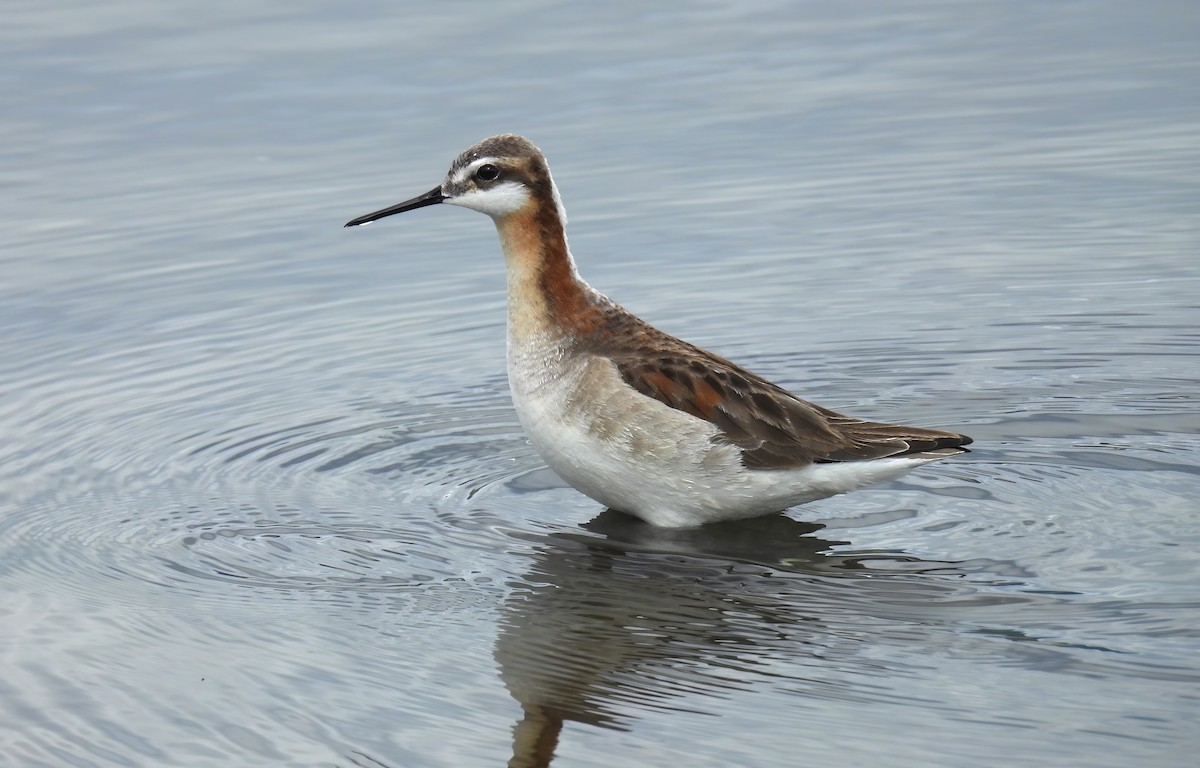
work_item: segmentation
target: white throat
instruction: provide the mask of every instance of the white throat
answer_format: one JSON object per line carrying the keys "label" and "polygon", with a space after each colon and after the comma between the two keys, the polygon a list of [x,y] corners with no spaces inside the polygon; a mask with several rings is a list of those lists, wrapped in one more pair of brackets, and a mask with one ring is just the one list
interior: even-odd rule
{"label": "white throat", "polygon": [[529,192],[525,186],[516,182],[506,182],[486,190],[472,189],[453,197],[445,198],[444,203],[468,208],[486,214],[494,219],[501,218],[514,213],[526,205],[529,198]]}

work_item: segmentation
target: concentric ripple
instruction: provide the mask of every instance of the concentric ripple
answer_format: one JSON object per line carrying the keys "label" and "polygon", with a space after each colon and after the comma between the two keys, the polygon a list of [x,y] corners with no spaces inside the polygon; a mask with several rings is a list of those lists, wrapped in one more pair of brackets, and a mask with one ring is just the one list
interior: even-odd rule
{"label": "concentric ripple", "polygon": [[347,415],[266,430],[252,425],[224,430],[217,435],[192,434],[173,448],[177,451],[171,475],[120,489],[96,487],[76,496],[62,495],[53,508],[33,502],[7,520],[7,534],[0,539],[0,569],[36,570],[104,601],[130,595],[131,580],[167,588],[177,595],[203,595],[213,599],[254,600],[253,595],[221,590],[214,582],[252,588],[363,592],[401,589],[484,577],[470,553],[495,546],[494,528],[502,523],[482,503],[489,491],[520,479],[541,466],[495,387],[432,402],[372,406],[361,402]]}

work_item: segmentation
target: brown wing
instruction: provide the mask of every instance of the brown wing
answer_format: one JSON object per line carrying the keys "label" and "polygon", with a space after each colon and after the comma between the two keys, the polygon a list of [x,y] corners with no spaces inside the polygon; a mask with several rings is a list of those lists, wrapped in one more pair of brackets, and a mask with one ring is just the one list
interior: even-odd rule
{"label": "brown wing", "polygon": [[650,355],[645,347],[629,354],[608,354],[626,383],[643,394],[714,424],[729,442],[742,448],[742,461],[749,468],[798,468],[814,462],[857,461],[912,454],[951,455],[972,442],[971,438],[953,432],[869,422],[842,415],[803,400],[728,361],[673,338],[672,350]]}

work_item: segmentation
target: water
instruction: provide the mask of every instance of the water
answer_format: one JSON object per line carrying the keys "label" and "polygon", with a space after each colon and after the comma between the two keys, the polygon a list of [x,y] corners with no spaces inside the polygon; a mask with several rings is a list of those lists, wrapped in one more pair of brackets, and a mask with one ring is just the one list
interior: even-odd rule
{"label": "water", "polygon": [[[5,13],[0,180],[6,190],[0,279],[0,764],[16,766],[445,766],[614,765],[1179,766],[1200,748],[1198,462],[1200,113],[1199,19],[1192,3],[695,4],[657,12],[636,4],[378,5],[19,3]],[[750,523],[691,531],[651,531],[601,510],[547,472],[518,429],[503,378],[503,273],[493,230],[478,214],[433,208],[351,232],[343,221],[432,187],[461,148],[501,130],[530,134],[548,153],[571,215],[571,243],[586,277],[634,311],[824,404],[862,416],[963,429],[978,449],[886,485]]]}

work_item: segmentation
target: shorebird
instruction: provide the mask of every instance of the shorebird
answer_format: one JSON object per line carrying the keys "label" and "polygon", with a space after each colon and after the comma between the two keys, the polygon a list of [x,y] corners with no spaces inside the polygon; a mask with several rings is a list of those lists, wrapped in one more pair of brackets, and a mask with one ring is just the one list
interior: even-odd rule
{"label": "shorebird", "polygon": [[458,155],[441,185],[419,196],[349,221],[345,227],[359,226],[392,215],[440,203],[462,206],[489,215],[496,225],[507,268],[508,300],[507,367],[512,398],[522,427],[544,461],[567,482],[596,501],[659,526],[682,527],[769,514],[899,476],[924,463],[964,452],[971,438],[954,432],[873,422],[847,416],[806,401],[719,356],[660,331],[592,288],[578,273],[565,236],[566,213],[543,153],[525,137],[508,134],[485,139]]}

